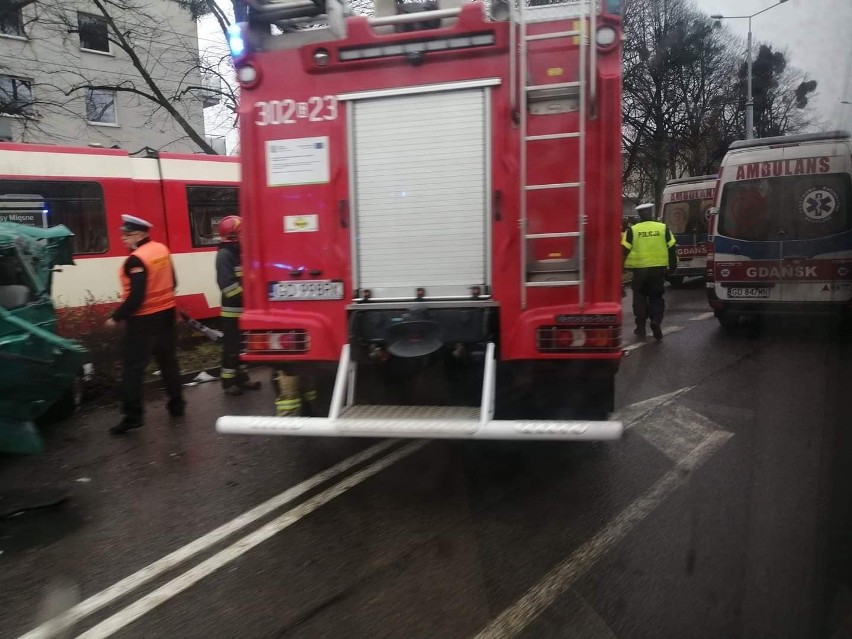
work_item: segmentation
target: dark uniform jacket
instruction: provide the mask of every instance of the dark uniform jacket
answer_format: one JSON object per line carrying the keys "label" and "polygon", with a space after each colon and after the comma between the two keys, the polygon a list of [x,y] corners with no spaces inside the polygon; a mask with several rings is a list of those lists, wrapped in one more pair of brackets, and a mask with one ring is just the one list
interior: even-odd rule
{"label": "dark uniform jacket", "polygon": [[231,242],[220,244],[216,258],[216,266],[217,284],[221,291],[221,317],[239,317],[243,309],[243,298],[241,257],[240,244]]}

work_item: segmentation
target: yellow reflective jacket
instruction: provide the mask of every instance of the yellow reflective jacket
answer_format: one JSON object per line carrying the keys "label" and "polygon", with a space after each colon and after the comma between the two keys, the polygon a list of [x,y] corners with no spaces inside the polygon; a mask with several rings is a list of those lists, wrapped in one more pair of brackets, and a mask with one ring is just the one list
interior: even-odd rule
{"label": "yellow reflective jacket", "polygon": [[627,268],[640,268],[663,267],[669,266],[669,249],[676,244],[675,238],[664,223],[652,221],[644,221],[633,225],[626,233],[622,241],[622,246],[629,251],[624,265]]}

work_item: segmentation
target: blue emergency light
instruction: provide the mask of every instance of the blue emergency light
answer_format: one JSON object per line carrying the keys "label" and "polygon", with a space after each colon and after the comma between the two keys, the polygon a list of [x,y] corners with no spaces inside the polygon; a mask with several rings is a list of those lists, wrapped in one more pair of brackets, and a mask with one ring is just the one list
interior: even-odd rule
{"label": "blue emergency light", "polygon": [[233,58],[238,58],[245,54],[246,50],[245,42],[240,24],[231,24],[228,28],[228,41],[231,54]]}

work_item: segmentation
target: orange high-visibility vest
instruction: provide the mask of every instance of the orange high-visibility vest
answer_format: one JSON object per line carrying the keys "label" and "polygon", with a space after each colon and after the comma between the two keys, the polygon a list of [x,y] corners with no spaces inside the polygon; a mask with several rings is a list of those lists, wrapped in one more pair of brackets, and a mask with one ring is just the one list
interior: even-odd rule
{"label": "orange high-visibility vest", "polygon": [[[175,285],[175,279],[169,250],[165,245],[154,241],[149,241],[135,249],[131,254],[136,256],[145,266],[147,275],[145,296],[142,305],[133,314],[134,316],[147,315],[175,307],[176,303],[174,291]],[[128,297],[130,290],[130,278],[125,274],[123,264],[119,273],[123,291],[123,300]]]}

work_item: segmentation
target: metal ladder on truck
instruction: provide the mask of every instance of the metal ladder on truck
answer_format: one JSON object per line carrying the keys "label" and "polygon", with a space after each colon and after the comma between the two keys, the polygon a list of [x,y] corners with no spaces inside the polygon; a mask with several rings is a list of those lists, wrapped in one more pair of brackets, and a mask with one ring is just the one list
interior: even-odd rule
{"label": "metal ladder on truck", "polygon": [[[526,7],[528,0],[512,3],[512,21],[510,35],[510,81],[513,103],[519,117],[520,153],[520,193],[521,269],[524,277],[521,286],[521,308],[527,308],[527,289],[532,288],[555,287],[578,287],[578,298],[581,308],[585,303],[584,261],[585,249],[585,219],[586,123],[590,109],[595,105],[596,50],[591,41],[596,28],[595,10],[589,7],[594,0],[582,0]],[[577,38],[579,46],[579,65],[577,80],[529,85],[529,43],[544,40],[569,40]],[[542,141],[577,139],[578,155],[578,179],[572,182],[528,184],[528,157],[531,148]],[[529,199],[531,191],[577,191],[577,231],[557,230],[551,232],[529,233]],[[539,135],[528,135],[529,106],[536,100],[555,99],[576,99],[578,106],[578,129]],[[530,243],[536,241],[576,238],[574,254],[557,259],[531,259]],[[529,24],[574,20],[575,29],[529,33]]]}

